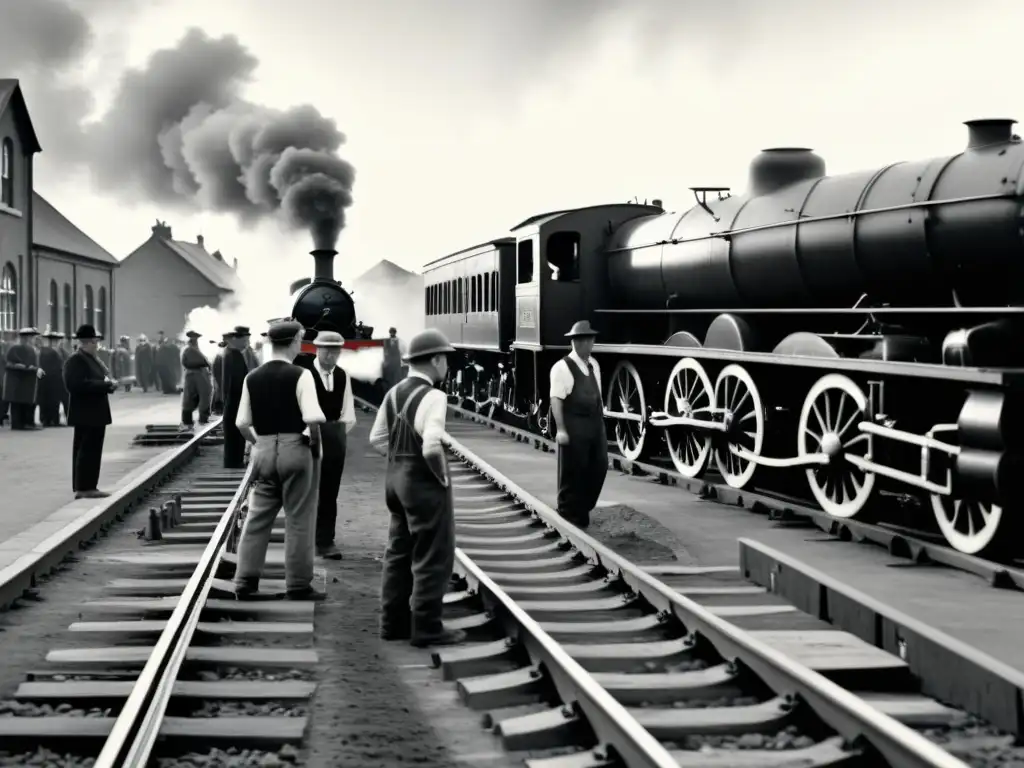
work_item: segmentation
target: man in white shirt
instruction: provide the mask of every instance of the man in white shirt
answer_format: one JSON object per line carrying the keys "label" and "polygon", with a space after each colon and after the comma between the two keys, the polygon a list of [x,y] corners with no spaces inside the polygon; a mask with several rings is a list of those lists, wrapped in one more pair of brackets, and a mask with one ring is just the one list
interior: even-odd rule
{"label": "man in white shirt", "polygon": [[453,570],[455,546],[455,524],[452,494],[443,444],[448,398],[436,386],[445,380],[448,370],[447,354],[455,351],[441,332],[429,328],[411,339],[404,359],[410,366],[409,375],[386,393],[370,434],[370,444],[389,459],[385,498],[391,515],[388,546],[385,554],[382,581],[381,637],[386,640],[409,640],[416,647],[454,644],[465,640],[465,632],[445,629],[442,620],[443,599]]}
{"label": "man in white shirt", "polygon": [[238,547],[235,587],[238,600],[259,599],[258,588],[274,521],[283,506],[286,515],[285,562],[287,598],[295,600],[322,600],[326,595],[313,589],[313,525],[318,496],[314,465],[321,452],[320,426],[326,420],[318,401],[315,381],[311,372],[292,363],[300,345],[302,326],[295,321],[287,320],[272,325],[268,331],[269,351],[266,361],[248,374],[245,378],[235,423],[243,436],[253,447],[250,460],[253,482],[248,512]]}
{"label": "man in white shirt", "polygon": [[356,423],[353,395],[346,372],[337,365],[344,343],[343,335],[330,331],[320,331],[313,343],[318,351],[311,364],[319,402],[326,419],[321,428],[322,456],[316,466],[319,490],[315,534],[316,553],[322,558],[341,561],[342,554],[335,543],[338,495],[346,458],[347,434]]}
{"label": "man in white shirt", "polygon": [[596,506],[607,474],[607,443],[601,387],[601,372],[598,363],[590,356],[598,333],[591,328],[589,321],[580,321],[565,336],[571,339],[572,352],[554,364],[549,374],[551,406],[556,429],[558,486],[558,512],[562,517],[581,528],[589,527],[591,510]]}

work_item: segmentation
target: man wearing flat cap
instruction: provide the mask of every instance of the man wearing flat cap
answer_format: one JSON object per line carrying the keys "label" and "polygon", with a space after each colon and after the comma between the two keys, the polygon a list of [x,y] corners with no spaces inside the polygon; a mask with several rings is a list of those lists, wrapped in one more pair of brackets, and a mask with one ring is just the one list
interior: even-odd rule
{"label": "man wearing flat cap", "polygon": [[321,428],[323,451],[318,465],[319,485],[315,538],[316,555],[326,559],[341,560],[343,555],[335,544],[338,495],[346,458],[347,434],[356,423],[354,401],[346,372],[337,365],[345,341],[341,334],[330,331],[320,331],[313,343],[318,350],[311,367],[317,390],[318,400],[326,420]]}
{"label": "man wearing flat cap", "polygon": [[227,336],[226,343],[221,360],[221,392],[223,397],[224,469],[239,469],[245,467],[245,440],[235,424],[242,396],[244,381],[250,370],[246,361],[243,350],[248,341],[248,336],[239,335],[237,331]]}
{"label": "man wearing flat cap", "polygon": [[35,416],[39,380],[45,376],[45,372],[39,367],[38,354],[32,340],[39,334],[35,328],[25,327],[18,332],[18,341],[8,348],[5,360],[6,364],[3,383],[3,400],[9,404],[12,430],[36,430]]}
{"label": "man wearing flat cap", "polygon": [[79,347],[64,364],[63,377],[70,396],[70,405],[67,415],[67,425],[74,427],[73,447],[72,485],[77,498],[102,498],[110,495],[97,489],[106,427],[112,422],[108,397],[117,389],[117,383],[111,378],[109,370],[96,354],[101,337],[90,324],[79,326],[74,338]]}
{"label": "man wearing flat cap", "polygon": [[191,330],[187,332],[188,343],[181,353],[181,365],[185,372],[181,403],[182,419],[182,431],[188,431],[194,428],[193,413],[198,407],[200,426],[209,422],[211,403],[211,390],[209,362],[198,346],[199,333]]}
{"label": "man wearing flat cap", "polygon": [[558,512],[564,518],[583,529],[590,524],[590,514],[599,499],[607,473],[607,443],[601,387],[601,369],[591,355],[597,334],[591,327],[589,321],[579,321],[565,336],[571,340],[572,351],[553,366],[549,375],[551,407],[556,429],[558,486]]}
{"label": "man wearing flat cap", "polygon": [[405,358],[410,366],[409,376],[386,393],[368,438],[372,447],[388,456],[385,496],[390,515],[389,539],[384,558],[381,598],[382,608],[380,635],[384,640],[410,640],[415,647],[456,644],[466,639],[463,630],[445,628],[442,621],[443,599],[453,570],[455,547],[455,525],[452,492],[443,442],[448,399],[436,385],[444,381],[448,372],[447,355],[455,351],[441,331],[428,329],[411,338]]}
{"label": "man wearing flat cap", "polygon": [[294,600],[322,600],[325,594],[313,589],[313,530],[317,499],[317,490],[314,465],[321,452],[320,425],[326,420],[319,404],[313,373],[291,363],[299,348],[302,326],[294,320],[273,324],[268,331],[268,339],[272,347],[266,361],[245,377],[236,423],[246,440],[254,446],[251,454],[252,484],[248,512],[238,547],[235,580],[236,595],[240,600],[259,599],[258,590],[274,520],[283,507],[285,514],[285,569],[287,597]]}

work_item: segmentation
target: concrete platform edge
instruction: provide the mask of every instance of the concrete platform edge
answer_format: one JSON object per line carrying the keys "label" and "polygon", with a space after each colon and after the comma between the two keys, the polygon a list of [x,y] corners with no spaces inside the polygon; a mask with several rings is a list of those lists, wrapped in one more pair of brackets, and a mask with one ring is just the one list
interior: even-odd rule
{"label": "concrete platform edge", "polygon": [[759,542],[741,538],[739,542],[741,571],[746,578],[787,600],[799,609],[858,637],[868,643],[904,659],[919,679],[924,693],[983,717],[996,726],[1018,737],[1024,736],[1024,674],[996,659],[814,568]]}
{"label": "concrete platform edge", "polygon": [[[137,502],[199,450],[203,437],[221,424],[217,418],[185,445],[174,446],[154,457],[122,478],[117,489],[109,498],[101,500],[76,500],[58,510],[17,537],[34,545],[0,570],[0,610],[5,609],[37,585],[39,579],[51,571],[109,524],[124,517]],[[81,513],[70,522],[66,522],[69,510],[80,509]],[[63,523],[55,534],[54,523],[59,520]],[[0,552],[7,548],[0,545]]]}

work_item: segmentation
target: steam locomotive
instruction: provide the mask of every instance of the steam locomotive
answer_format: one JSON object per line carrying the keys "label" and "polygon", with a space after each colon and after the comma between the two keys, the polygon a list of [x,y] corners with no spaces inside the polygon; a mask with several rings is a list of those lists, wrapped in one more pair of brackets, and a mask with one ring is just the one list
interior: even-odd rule
{"label": "steam locomotive", "polygon": [[312,343],[319,331],[333,331],[341,334],[345,340],[344,349],[355,350],[384,347],[385,339],[373,339],[373,327],[364,325],[356,319],[355,304],[351,296],[333,276],[333,261],[337,254],[334,249],[318,248],[310,252],[314,260],[314,277],[301,279],[293,282],[290,287],[293,303],[292,317],[306,329],[301,351],[316,354],[316,348]]}
{"label": "steam locomotive", "polygon": [[823,160],[807,148],[765,149],[750,165],[749,190],[735,196],[725,187],[691,187],[697,205],[681,212],[666,212],[659,201],[558,210],[531,217],[502,237],[425,264],[427,323],[445,331],[464,357],[450,386],[452,396],[488,415],[550,434],[547,371],[569,348],[564,334],[576,320],[589,319],[601,334],[595,349],[604,370],[605,418],[620,453],[629,460],[663,461],[688,478],[700,478],[714,466],[728,485],[803,497],[837,518],[868,518],[937,528],[953,548],[966,553],[1000,557],[1020,553],[1024,372],[1024,147],[1012,130],[1013,119],[968,121],[968,146],[959,154],[827,177]]}

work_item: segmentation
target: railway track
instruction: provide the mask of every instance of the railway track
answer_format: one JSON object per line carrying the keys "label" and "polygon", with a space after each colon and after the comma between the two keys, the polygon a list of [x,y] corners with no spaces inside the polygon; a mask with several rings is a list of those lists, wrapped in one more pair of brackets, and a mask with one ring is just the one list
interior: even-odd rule
{"label": "railway track", "polygon": [[664,566],[645,569],[627,561],[575,527],[450,437],[456,516],[458,587],[446,597],[446,622],[479,636],[499,636],[490,642],[438,652],[432,657],[447,679],[456,681],[463,702],[480,712],[508,750],[527,752],[530,768],[578,768],[604,766],[875,766],[952,768],[1014,764],[1024,758],[1009,736],[921,693],[907,663],[795,609],[764,588],[748,583],[737,569]]}
{"label": "railway track", "polygon": [[[820,529],[838,540],[883,546],[893,555],[920,564],[932,563],[981,576],[995,588],[1024,590],[1024,561],[1000,562],[959,552],[948,545],[938,534],[931,536],[925,531],[890,525],[881,525],[850,518],[836,518],[801,501],[748,489],[738,490],[715,478],[713,473],[702,479],[688,478],[663,465],[630,460],[614,452],[612,443],[609,447],[609,462],[615,469],[629,474],[651,476],[664,485],[672,485],[708,500],[749,509],[753,512],[766,514],[770,519],[792,523],[805,522]],[[449,403],[449,410],[459,418],[485,425],[518,441],[530,444],[538,450],[555,451],[554,441]]]}
{"label": "railway track", "polygon": [[[44,668],[30,672],[11,698],[0,705],[0,765],[44,764],[104,766],[110,768],[153,765],[158,757],[172,762],[185,754],[183,764],[269,765],[295,759],[306,728],[307,703],[316,687],[306,676],[318,657],[309,646],[313,631],[313,602],[235,602],[231,578],[235,561],[232,552],[241,528],[249,482],[249,471],[221,469],[221,451],[201,451],[217,428],[216,422],[192,436],[186,444],[171,450],[165,472],[141,478],[135,502],[150,508],[139,551],[107,556],[101,560],[107,575],[102,598],[81,604],[80,620],[68,626],[69,647],[49,650]],[[283,530],[274,528],[262,589],[283,592]]]}

